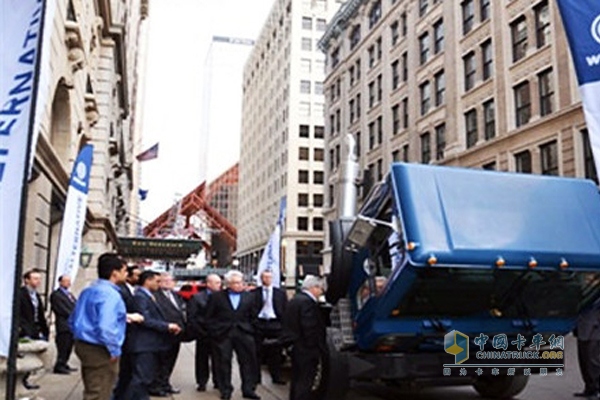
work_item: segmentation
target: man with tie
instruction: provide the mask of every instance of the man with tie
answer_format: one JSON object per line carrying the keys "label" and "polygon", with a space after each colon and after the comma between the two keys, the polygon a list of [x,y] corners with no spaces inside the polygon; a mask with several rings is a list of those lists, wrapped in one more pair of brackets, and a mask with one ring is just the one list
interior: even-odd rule
{"label": "man with tie", "polygon": [[[137,312],[144,316],[144,320],[141,324],[131,325],[132,334],[129,343],[129,349],[132,354],[132,376],[124,397],[126,399],[149,400],[149,389],[155,378],[161,361],[159,354],[169,349],[169,336],[179,334],[182,327],[175,323],[168,322],[159,307],[155,297],[160,285],[160,274],[149,269],[140,274],[139,286],[135,294],[135,300]],[[160,391],[151,393],[154,397],[168,397],[169,393]]]}
{"label": "man with tie", "polygon": [[230,270],[225,276],[226,290],[219,292],[213,293],[208,302],[206,316],[208,331],[214,342],[219,356],[218,364],[218,384],[222,399],[227,400],[231,399],[233,388],[231,381],[232,356],[234,350],[239,364],[242,383],[242,392],[243,398],[252,399],[260,399],[254,390],[257,381],[256,370],[256,360],[253,324],[257,314],[254,297],[250,292],[244,291],[244,278],[242,272],[235,270]]}
{"label": "man with tie", "polygon": [[[155,294],[158,305],[164,316],[167,322],[174,323],[183,328],[185,325],[184,305],[183,300],[173,289],[175,285],[172,275],[167,272],[162,272],[160,280],[160,289]],[[170,379],[179,353],[182,334],[178,335],[170,335],[168,338],[168,349],[164,351],[160,352],[159,356],[161,361],[158,368],[158,372],[154,384],[153,382],[151,392],[161,392],[173,394],[181,393],[179,389],[174,387],[170,384]]]}
{"label": "man with tie", "polygon": [[188,325],[196,338],[195,361],[195,369],[196,389],[201,392],[206,391],[206,387],[209,377],[210,371],[212,371],[212,379],[214,387],[218,389],[217,368],[217,357],[214,344],[208,334],[206,323],[206,312],[208,300],[212,294],[221,290],[222,284],[221,278],[215,274],[209,274],[206,278],[206,288],[192,297],[188,303]]}
{"label": "man with tie", "polygon": [[260,377],[260,364],[265,361],[274,384],[285,384],[281,377],[282,353],[282,349],[281,345],[278,341],[282,331],[282,322],[287,302],[287,297],[284,291],[272,285],[273,277],[272,271],[268,270],[264,270],[260,277],[262,285],[257,288],[253,291],[259,312],[256,324],[256,343],[258,363],[257,364],[258,369],[257,376]]}
{"label": "man with tie", "polygon": [[68,320],[75,307],[76,300],[74,296],[70,291],[71,279],[69,275],[63,275],[58,278],[59,286],[50,296],[51,308],[55,316],[55,326],[56,334],[55,341],[57,349],[57,357],[54,369],[54,373],[61,374],[67,374],[77,369],[69,367],[68,362],[74,343],[73,335],[68,323]]}

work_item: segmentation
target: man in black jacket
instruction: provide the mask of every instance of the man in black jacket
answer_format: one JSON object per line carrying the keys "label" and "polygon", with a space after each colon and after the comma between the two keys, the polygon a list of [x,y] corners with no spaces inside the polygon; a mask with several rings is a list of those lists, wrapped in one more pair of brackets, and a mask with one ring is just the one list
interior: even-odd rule
{"label": "man in black jacket", "polygon": [[256,360],[253,324],[257,314],[256,310],[254,296],[249,292],[244,291],[243,273],[236,270],[230,270],[225,276],[227,290],[215,293],[210,297],[207,307],[206,317],[209,333],[214,342],[219,355],[219,363],[218,384],[222,399],[230,400],[233,390],[231,380],[232,356],[234,350],[239,364],[242,381],[242,394],[245,399],[260,399],[254,390],[257,381],[256,370]]}
{"label": "man in black jacket", "polygon": [[50,296],[51,308],[55,316],[55,325],[56,335],[55,339],[57,350],[57,359],[54,368],[54,373],[61,374],[67,374],[77,369],[69,367],[68,362],[74,343],[73,335],[68,323],[68,320],[75,307],[76,299],[70,291],[71,279],[69,275],[63,275],[58,278],[59,286]]}
{"label": "man in black jacket", "polygon": [[282,331],[282,323],[287,303],[287,297],[284,291],[272,285],[273,273],[269,269],[262,272],[260,277],[262,285],[253,291],[257,305],[258,312],[256,324],[256,343],[258,363],[257,368],[258,377],[260,377],[260,365],[264,360],[268,367],[273,384],[285,384],[281,377],[282,351],[282,347],[278,340]]}
{"label": "man in black jacket", "polygon": [[[149,388],[155,378],[160,360],[159,353],[168,349],[169,334],[179,334],[181,330],[180,326],[174,323],[169,323],[165,318],[157,303],[154,293],[158,290],[160,282],[159,273],[152,271],[145,271],[140,275],[139,286],[135,293],[136,311],[144,316],[144,321],[139,324],[131,325],[131,336],[129,340],[129,349],[132,354],[132,377],[124,397],[126,399],[149,400]],[[167,397],[169,393],[160,392],[151,394],[154,396]]]}
{"label": "man in black jacket", "polygon": [[19,336],[37,340],[47,340],[49,335],[49,330],[45,316],[45,308],[42,299],[37,290],[41,283],[41,275],[40,271],[36,269],[28,270],[23,276],[24,284],[20,289],[19,295],[20,303]]}
{"label": "man in black jacket", "polygon": [[218,389],[217,368],[217,356],[214,345],[208,334],[206,323],[206,312],[208,300],[212,294],[221,290],[222,282],[220,277],[215,274],[209,274],[206,278],[206,288],[192,297],[188,303],[188,326],[196,338],[195,361],[195,376],[197,387],[197,391],[206,391],[206,387],[209,377],[210,371],[212,371],[212,379],[214,387]]}
{"label": "man in black jacket", "polygon": [[284,330],[281,341],[285,345],[292,345],[292,379],[290,389],[290,400],[309,400],[315,397],[312,388],[316,377],[320,359],[327,355],[326,338],[326,326],[321,314],[318,304],[318,298],[324,294],[324,281],[316,276],[307,275],[303,281],[302,292],[298,293],[288,304],[284,320]]}
{"label": "man in black jacket", "polygon": [[[173,289],[175,284],[172,276],[167,272],[161,273],[160,288],[155,294],[156,300],[167,322],[176,324],[183,328],[185,324],[184,305],[183,300]],[[180,389],[173,387],[170,383],[170,379],[179,353],[182,334],[169,336],[167,341],[168,349],[159,353],[160,362],[155,381],[152,385],[152,392],[162,392],[174,394],[180,393]]]}

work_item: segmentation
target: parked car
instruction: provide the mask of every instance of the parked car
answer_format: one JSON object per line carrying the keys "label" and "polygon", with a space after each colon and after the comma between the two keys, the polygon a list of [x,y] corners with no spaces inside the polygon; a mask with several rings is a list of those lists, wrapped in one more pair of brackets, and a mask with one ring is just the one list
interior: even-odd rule
{"label": "parked car", "polygon": [[182,284],[178,291],[179,295],[185,300],[188,301],[192,296],[196,294],[201,290],[207,286],[204,282],[186,282]]}

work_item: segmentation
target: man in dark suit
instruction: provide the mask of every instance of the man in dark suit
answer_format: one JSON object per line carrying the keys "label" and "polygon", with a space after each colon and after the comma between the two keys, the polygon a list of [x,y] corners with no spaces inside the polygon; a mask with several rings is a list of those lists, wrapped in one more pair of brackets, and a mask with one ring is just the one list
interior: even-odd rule
{"label": "man in dark suit", "polygon": [[262,272],[260,277],[262,285],[253,291],[257,305],[258,312],[256,324],[256,343],[258,363],[257,366],[258,370],[257,375],[260,379],[260,365],[264,360],[268,367],[273,384],[285,384],[281,377],[282,351],[282,347],[278,340],[282,331],[282,323],[287,303],[287,297],[284,291],[272,285],[273,277],[273,273],[269,269]]}
{"label": "man in dark suit", "polygon": [[249,292],[244,291],[243,273],[236,270],[230,270],[225,276],[227,290],[212,294],[208,302],[206,314],[207,326],[214,342],[219,355],[218,364],[218,384],[222,399],[230,400],[233,390],[231,380],[232,356],[234,350],[239,364],[242,381],[242,394],[244,398],[253,399],[260,399],[254,390],[257,381],[256,370],[256,360],[253,324],[257,314],[253,295]]}
{"label": "man in dark suit", "polygon": [[[582,311],[578,317],[575,331],[577,339],[578,360],[581,373],[585,386],[583,392],[573,394],[576,397],[582,397],[592,399],[597,399],[600,391],[600,298]],[[598,286],[600,282],[596,279],[595,274],[589,274],[588,278],[590,286]]]}
{"label": "man in dark suit", "polygon": [[[158,305],[162,312],[167,322],[174,323],[183,328],[185,324],[184,306],[183,299],[173,290],[175,283],[171,274],[165,272],[161,274],[160,289],[155,294]],[[170,379],[179,353],[182,334],[177,335],[172,335],[168,337],[168,349],[159,353],[160,361],[157,375],[155,381],[152,385],[152,392],[164,392],[174,394],[180,393],[180,389],[173,387],[170,383]]]}
{"label": "man in dark suit", "polygon": [[37,340],[47,340],[49,334],[49,330],[45,316],[45,308],[42,299],[37,290],[41,283],[41,273],[36,268],[28,271],[23,275],[24,283],[19,292],[20,306],[19,331],[19,337],[25,337]]}
{"label": "man in dark suit", "polygon": [[[132,328],[127,324],[125,339],[122,348],[122,354],[119,360],[119,375],[118,380],[113,392],[113,400],[125,400],[124,395],[131,380],[132,372],[133,368],[132,363],[132,356],[129,345]],[[119,285],[120,293],[126,307],[127,314],[135,313],[137,309],[134,296],[142,270],[136,265],[127,266],[127,276],[125,282]]]}
{"label": "man in dark suit", "polygon": [[197,387],[197,391],[206,391],[206,387],[209,377],[210,372],[212,369],[212,379],[214,387],[218,389],[217,369],[216,360],[218,357],[215,353],[215,348],[208,334],[206,323],[206,312],[208,300],[212,294],[221,290],[222,282],[220,277],[215,274],[209,274],[206,278],[206,288],[192,297],[188,303],[188,326],[196,338],[195,361],[195,376]]}
{"label": "man in dark suit", "polygon": [[75,307],[76,299],[70,291],[71,279],[69,275],[63,275],[58,278],[59,286],[50,296],[51,308],[55,316],[55,325],[56,335],[55,339],[57,350],[57,359],[54,368],[54,373],[61,374],[67,374],[77,369],[69,367],[68,362],[74,343],[73,335],[69,325],[68,320]]}
{"label": "man in dark suit", "polygon": [[[160,360],[159,353],[168,349],[169,334],[177,334],[181,333],[181,327],[174,323],[169,323],[165,318],[157,303],[154,293],[159,289],[160,280],[159,273],[152,271],[145,271],[140,275],[139,286],[135,294],[136,310],[144,317],[144,321],[139,324],[131,325],[131,336],[129,342],[129,350],[132,354],[132,376],[124,397],[126,399],[149,400],[149,388],[155,378]],[[170,395],[164,392],[150,393],[154,396],[166,397]]]}
{"label": "man in dark suit", "polygon": [[302,290],[288,303],[284,319],[284,328],[281,341],[284,345],[292,345],[292,379],[290,387],[290,400],[309,400],[315,397],[312,388],[318,371],[319,360],[327,354],[326,339],[326,326],[321,314],[318,304],[318,298],[324,294],[324,282],[318,277],[307,275],[303,281]]}

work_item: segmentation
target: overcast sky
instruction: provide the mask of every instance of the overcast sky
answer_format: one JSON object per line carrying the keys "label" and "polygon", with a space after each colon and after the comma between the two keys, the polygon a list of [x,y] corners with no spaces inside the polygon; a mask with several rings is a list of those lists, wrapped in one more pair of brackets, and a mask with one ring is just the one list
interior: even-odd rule
{"label": "overcast sky", "polygon": [[[272,5],[273,0],[154,0],[150,3],[144,97],[143,103],[142,149],[160,141],[159,159],[142,162],[141,188],[149,190],[147,199],[141,203],[141,216],[143,225],[151,221],[172,205],[176,198],[186,194],[206,178],[201,150],[203,125],[204,68],[213,35],[256,39]],[[211,88],[212,94],[216,89],[221,93],[239,93],[240,78],[230,82],[229,86],[215,80]],[[227,109],[211,106],[211,120],[227,119]],[[241,106],[241,98],[231,99],[230,104]]]}

